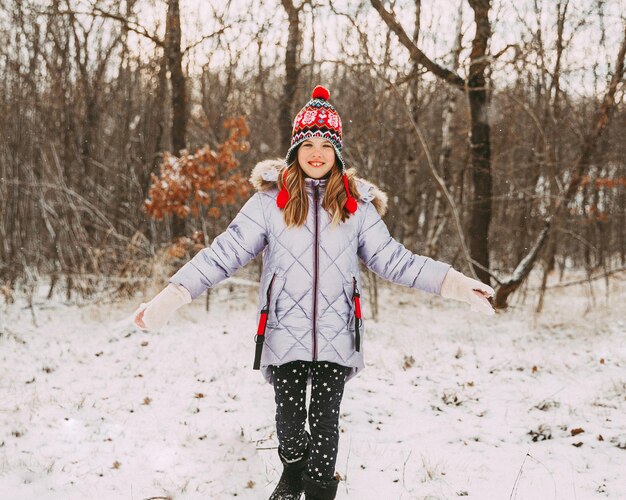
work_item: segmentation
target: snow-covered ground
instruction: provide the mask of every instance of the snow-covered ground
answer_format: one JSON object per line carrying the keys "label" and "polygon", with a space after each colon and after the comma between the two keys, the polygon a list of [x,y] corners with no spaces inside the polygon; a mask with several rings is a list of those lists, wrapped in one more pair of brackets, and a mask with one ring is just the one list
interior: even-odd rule
{"label": "snow-covered ground", "polygon": [[[337,470],[342,477],[337,498],[362,500],[471,498],[525,500],[626,498],[626,312],[626,287],[614,279],[607,303],[603,281],[594,283],[596,305],[592,308],[587,285],[558,289],[549,293],[543,313],[536,317],[530,300],[494,317],[478,316],[463,305],[392,285],[381,285],[379,321],[368,320],[368,301],[363,301],[367,324],[366,369],[346,386],[340,421],[341,433]],[[267,499],[282,471],[275,449],[273,390],[252,368],[256,289],[252,286],[219,286],[213,291],[210,314],[205,312],[203,298],[184,308],[160,334],[141,333],[122,323],[140,301],[77,306],[38,298],[32,311],[21,301],[0,307],[0,499],[220,499],[224,498]]]}

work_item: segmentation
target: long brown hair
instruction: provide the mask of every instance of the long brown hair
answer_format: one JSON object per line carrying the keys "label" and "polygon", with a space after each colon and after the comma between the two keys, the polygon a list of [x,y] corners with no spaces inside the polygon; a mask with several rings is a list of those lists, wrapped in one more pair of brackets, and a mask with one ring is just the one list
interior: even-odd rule
{"label": "long brown hair", "polygon": [[[305,188],[305,174],[296,159],[292,165],[287,167],[286,188],[289,193],[289,200],[283,210],[286,226],[301,226],[305,224],[307,218],[309,206],[308,198]],[[347,198],[341,172],[335,165],[331,170],[331,174],[327,181],[325,192],[322,201],[322,207],[331,215],[331,223],[334,227],[341,222],[345,222],[351,215],[345,207]],[[349,188],[351,195],[358,200],[360,196],[356,187],[356,169],[351,168],[346,170]],[[282,189],[284,170],[278,175],[278,190]]]}

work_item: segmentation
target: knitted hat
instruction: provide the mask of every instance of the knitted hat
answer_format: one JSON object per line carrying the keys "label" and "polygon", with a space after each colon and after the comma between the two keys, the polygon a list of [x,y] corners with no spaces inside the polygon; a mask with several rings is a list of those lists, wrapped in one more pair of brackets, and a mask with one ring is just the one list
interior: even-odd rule
{"label": "knitted hat", "polygon": [[[302,142],[312,137],[320,137],[328,140],[335,150],[337,166],[342,174],[345,190],[347,195],[346,208],[350,213],[355,213],[358,206],[357,201],[350,195],[348,180],[342,155],[342,123],[339,115],[333,106],[328,101],[330,93],[325,87],[317,85],[312,92],[312,98],[300,111],[295,117],[293,126],[291,144],[286,156],[286,165],[291,166],[296,158],[298,149]],[[286,181],[287,169],[284,170],[283,187],[277,198],[277,205],[281,208],[285,207],[289,198],[289,194],[286,188]]]}
{"label": "knitted hat", "polygon": [[322,86],[316,86],[312,93],[312,98],[300,111],[294,119],[290,149],[287,153],[286,160],[287,165],[291,165],[295,161],[300,144],[311,137],[320,137],[326,139],[333,145],[336,155],[337,165],[341,172],[344,173],[344,162],[342,156],[342,123],[339,115],[333,106],[328,101],[330,95],[329,90]]}

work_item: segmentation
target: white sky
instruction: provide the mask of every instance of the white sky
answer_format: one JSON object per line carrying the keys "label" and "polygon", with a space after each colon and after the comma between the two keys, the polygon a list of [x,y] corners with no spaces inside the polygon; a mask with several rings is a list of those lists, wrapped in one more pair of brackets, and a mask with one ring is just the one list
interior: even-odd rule
{"label": "white sky", "polygon": [[[261,52],[266,66],[283,67],[284,48],[287,38],[287,18],[279,0],[235,0],[231,1],[181,0],[184,47],[219,28],[211,6],[230,23],[237,21],[236,26],[228,31],[223,39],[234,49],[243,51],[239,66],[255,67],[257,63],[257,45],[255,38],[260,26],[266,26]],[[570,0],[565,36],[572,39],[563,61],[566,90],[572,94],[602,92],[608,64],[613,64],[622,35],[626,9],[626,0],[602,0],[604,16],[601,20],[597,13],[597,0]],[[301,15],[303,40],[302,63],[310,62],[314,38],[315,59],[345,60],[349,57],[342,50],[342,40],[351,43],[347,53],[358,54],[362,52],[354,33],[346,34],[350,29],[347,19],[331,12],[328,0],[320,0],[315,10],[315,18],[312,25],[310,7],[306,7]],[[430,57],[443,64],[444,58],[452,46],[459,5],[463,5],[464,52],[461,59],[467,59],[473,33],[473,14],[466,0],[422,0],[422,50]],[[531,39],[529,31],[535,28],[538,22],[533,11],[534,0],[494,0],[491,13],[492,31],[491,52],[496,53],[508,44],[525,44]],[[387,29],[368,1],[337,0],[333,3],[338,11],[358,15],[358,24],[368,36],[370,54],[380,59]],[[190,73],[198,73],[206,63],[215,71],[229,63],[227,52],[222,48],[217,48],[212,40],[199,45],[190,52],[185,62]],[[139,22],[150,32],[163,36],[165,25],[166,2],[162,0],[138,0],[135,6]],[[550,59],[556,37],[555,20],[557,0],[536,0],[541,10],[542,38]],[[395,11],[408,33],[413,33],[414,0],[397,0]],[[394,64],[402,73],[408,68],[408,54],[392,35]],[[511,66],[505,64],[514,54],[509,50],[494,67],[493,77],[504,81],[511,72]],[[140,36],[131,35],[131,42],[139,53],[154,54],[154,43]],[[94,0],[68,0],[76,10],[86,10]],[[593,89],[593,70],[595,64],[600,78],[600,88]],[[601,22],[604,26],[607,41],[605,50],[600,44]],[[30,4],[48,5],[46,0],[30,0]],[[98,5],[118,5],[112,0],[108,0]]]}

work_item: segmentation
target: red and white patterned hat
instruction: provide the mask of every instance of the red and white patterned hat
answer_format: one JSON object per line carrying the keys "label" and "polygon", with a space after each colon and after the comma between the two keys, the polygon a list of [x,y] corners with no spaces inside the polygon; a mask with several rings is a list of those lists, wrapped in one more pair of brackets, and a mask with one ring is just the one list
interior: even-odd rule
{"label": "red and white patterned hat", "polygon": [[312,93],[312,98],[300,111],[294,119],[290,149],[286,156],[286,162],[289,166],[295,161],[298,149],[301,143],[310,137],[321,137],[328,140],[334,147],[337,160],[337,165],[341,172],[344,173],[344,163],[342,155],[342,123],[339,115],[335,109],[328,101],[330,95],[329,90],[322,86],[316,86]]}
{"label": "red and white patterned hat", "polygon": [[[285,160],[287,165],[291,166],[295,161],[300,143],[312,137],[320,137],[326,139],[333,145],[336,155],[336,163],[342,175],[345,191],[347,196],[345,206],[349,213],[354,214],[358,207],[357,201],[350,193],[348,179],[342,154],[342,123],[339,115],[333,106],[328,101],[330,93],[324,86],[316,86],[312,93],[312,98],[300,111],[295,117],[293,125],[291,144]],[[277,204],[280,209],[284,208],[289,200],[290,196],[284,182],[283,186],[277,197]],[[282,175],[287,176],[287,168]]]}

